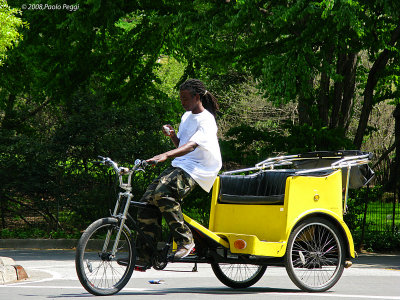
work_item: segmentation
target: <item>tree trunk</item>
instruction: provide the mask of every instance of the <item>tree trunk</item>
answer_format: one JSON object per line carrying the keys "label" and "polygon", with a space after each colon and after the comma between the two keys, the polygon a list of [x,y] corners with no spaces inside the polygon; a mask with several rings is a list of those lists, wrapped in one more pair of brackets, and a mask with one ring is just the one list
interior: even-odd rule
{"label": "tree trunk", "polygon": [[330,79],[327,75],[326,73],[322,73],[321,76],[320,88],[320,92],[319,99],[320,99],[318,107],[319,111],[319,116],[322,121],[324,125],[327,125],[329,120],[328,116],[329,112],[329,87]]}
{"label": "tree trunk", "polygon": [[[327,74],[326,72],[322,72],[321,75],[320,86],[319,99],[318,104],[319,116],[325,127],[329,125],[329,113],[330,101],[329,94],[330,82],[330,78]],[[328,65],[332,63],[332,51],[330,51],[326,60],[326,62]]]}
{"label": "tree trunk", "polygon": [[339,120],[338,127],[346,129],[348,128],[352,110],[353,104],[355,85],[356,72],[357,62],[357,53],[352,53],[347,57],[344,70],[343,95],[340,115]]}
{"label": "tree trunk", "polygon": [[[354,145],[355,145],[357,149],[360,149],[362,144],[363,139],[368,122],[369,116],[373,106],[373,99],[374,91],[380,75],[386,66],[387,63],[392,54],[392,51],[385,49],[379,56],[373,65],[369,73],[366,86],[364,92],[364,101],[357,131],[354,141]],[[387,46],[391,46],[395,45],[400,36],[400,25],[398,25],[392,34],[391,39]]]}
{"label": "tree trunk", "polygon": [[[339,114],[341,107],[343,95],[343,81],[336,81],[334,84],[334,96],[332,104],[332,110],[330,122],[330,128],[336,128],[338,124],[339,116]],[[343,75],[343,72],[346,60],[346,55],[341,53],[338,57],[337,66],[337,74],[342,75]]]}
{"label": "tree trunk", "polygon": [[305,124],[309,124],[311,125],[310,111],[309,100],[305,98],[300,97],[298,101],[298,110],[299,122],[301,125]]}

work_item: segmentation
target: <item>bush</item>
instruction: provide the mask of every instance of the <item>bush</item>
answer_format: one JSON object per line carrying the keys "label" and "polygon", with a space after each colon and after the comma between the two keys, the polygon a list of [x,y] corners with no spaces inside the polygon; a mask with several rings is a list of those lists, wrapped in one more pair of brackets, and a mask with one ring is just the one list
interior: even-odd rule
{"label": "bush", "polygon": [[392,232],[366,232],[364,237],[364,241],[361,241],[361,232],[359,231],[355,232],[353,236],[355,245],[357,249],[362,248],[370,252],[391,251],[400,249],[400,231],[396,230],[398,231]]}

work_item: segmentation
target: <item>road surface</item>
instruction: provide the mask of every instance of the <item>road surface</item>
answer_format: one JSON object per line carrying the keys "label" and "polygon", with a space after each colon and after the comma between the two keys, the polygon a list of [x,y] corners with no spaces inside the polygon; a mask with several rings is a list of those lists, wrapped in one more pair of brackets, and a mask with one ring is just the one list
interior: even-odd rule
{"label": "road surface", "polygon": [[[364,255],[353,261],[353,267],[345,270],[341,279],[330,291],[323,293],[305,293],[301,291],[291,282],[284,268],[274,267],[269,267],[261,280],[252,287],[241,290],[235,290],[227,287],[220,283],[213,273],[210,266],[206,264],[198,264],[198,272],[192,272],[193,264],[171,264],[163,271],[150,270],[146,272],[134,272],[133,277],[124,289],[114,296],[107,296],[107,299],[155,299],[203,299],[296,299],[342,299],[393,299],[400,300],[400,255]],[[16,262],[24,267],[30,277],[28,280],[4,285],[0,285],[0,299],[8,300],[31,299],[74,299],[97,298],[84,290],[76,276],[74,260],[74,251],[68,250],[18,250],[0,249],[0,256],[12,257]],[[149,280],[164,280],[163,284],[150,284]]]}

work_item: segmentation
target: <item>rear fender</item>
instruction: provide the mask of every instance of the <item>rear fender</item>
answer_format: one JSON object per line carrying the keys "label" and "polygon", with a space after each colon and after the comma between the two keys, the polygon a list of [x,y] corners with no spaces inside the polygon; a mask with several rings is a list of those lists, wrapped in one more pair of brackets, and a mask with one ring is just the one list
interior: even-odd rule
{"label": "rear fender", "polygon": [[292,224],[288,224],[287,237],[288,241],[290,234],[303,220],[308,219],[314,217],[319,217],[323,218],[332,222],[341,233],[344,240],[346,244],[346,257],[347,259],[351,258],[355,258],[356,252],[355,254],[354,243],[353,238],[349,229],[346,223],[336,214],[328,210],[314,210],[305,212],[297,217]]}

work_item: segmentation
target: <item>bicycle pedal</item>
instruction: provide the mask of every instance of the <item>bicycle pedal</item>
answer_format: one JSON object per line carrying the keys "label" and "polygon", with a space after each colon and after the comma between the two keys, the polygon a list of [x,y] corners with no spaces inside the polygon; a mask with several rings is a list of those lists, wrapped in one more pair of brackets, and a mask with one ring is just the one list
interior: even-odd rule
{"label": "bicycle pedal", "polygon": [[118,259],[116,260],[119,265],[124,266],[128,266],[129,262],[128,259],[124,258],[126,259]]}

